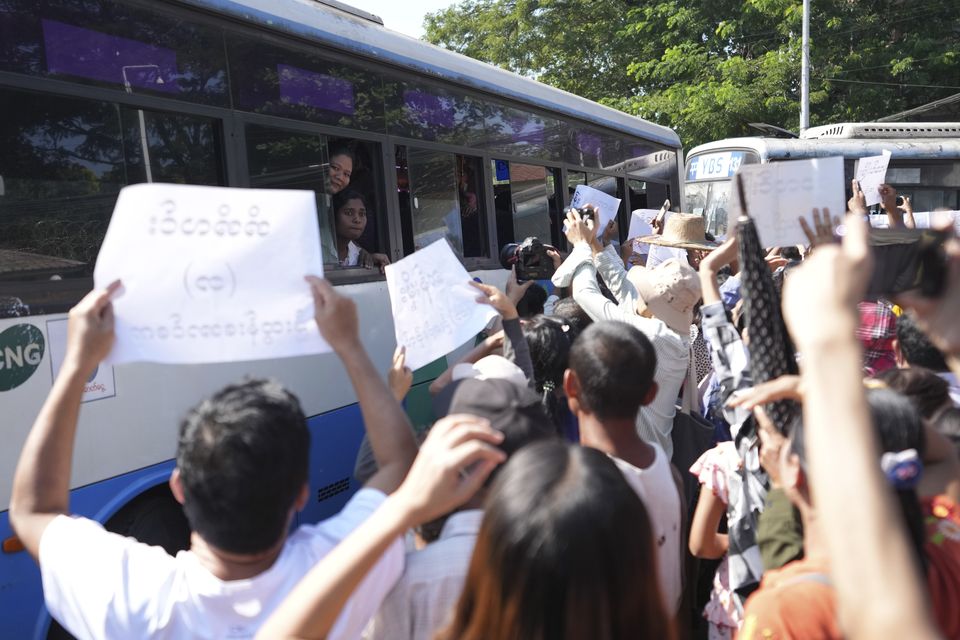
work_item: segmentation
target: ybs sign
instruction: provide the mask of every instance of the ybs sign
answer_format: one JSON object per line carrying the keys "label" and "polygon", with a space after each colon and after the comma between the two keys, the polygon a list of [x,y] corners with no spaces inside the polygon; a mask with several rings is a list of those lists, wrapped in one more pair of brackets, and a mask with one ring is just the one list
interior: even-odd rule
{"label": "ybs sign", "polygon": [[6,391],[16,388],[28,380],[35,371],[43,358],[45,347],[45,342],[43,334],[36,326],[28,324],[19,324],[10,327],[0,333],[0,391]]}

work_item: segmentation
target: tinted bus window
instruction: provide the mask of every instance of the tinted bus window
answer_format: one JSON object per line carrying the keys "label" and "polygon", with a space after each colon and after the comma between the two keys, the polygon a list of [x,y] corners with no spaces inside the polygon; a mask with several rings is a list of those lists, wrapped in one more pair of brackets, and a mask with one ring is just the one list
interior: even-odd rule
{"label": "tinted bus window", "polygon": [[[368,254],[387,253],[383,181],[378,169],[381,151],[379,144],[253,125],[246,126],[247,155],[251,186],[255,188],[306,189],[315,191],[324,264],[330,267],[363,267],[358,258],[361,249]],[[357,220],[346,223],[336,215],[340,208],[346,218],[347,208],[354,210]]]}
{"label": "tinted bus window", "polygon": [[5,0],[0,6],[0,69],[29,75],[53,77],[125,90],[130,93],[146,94],[228,107],[226,67],[220,31],[163,14],[128,6],[108,0],[89,0],[82,3],[68,0]]}
{"label": "tinted bus window", "polygon": [[382,81],[379,76],[361,68],[332,62],[319,56],[292,49],[283,48],[261,41],[230,35],[228,45],[234,103],[237,108],[253,112],[299,119],[336,126],[384,132],[384,106]]}
{"label": "tinted bus window", "polygon": [[529,237],[536,237],[544,243],[560,246],[562,232],[559,219],[562,208],[562,199],[557,192],[558,179],[557,170],[541,166],[493,160],[495,206],[497,226],[497,242],[499,246],[512,242],[520,242]]}
{"label": "tinted bus window", "polygon": [[568,134],[566,160],[570,163],[589,168],[610,168],[622,162],[623,158],[620,140],[611,135],[594,130],[583,128],[571,128]]}
{"label": "tinted bus window", "polygon": [[486,109],[484,103],[479,99],[447,89],[423,83],[399,81],[390,84],[386,108],[389,132],[398,136],[474,147],[484,140]]}
{"label": "tinted bus window", "polygon": [[91,273],[119,191],[125,185],[145,180],[144,141],[155,181],[198,184],[222,184],[218,125],[211,120],[145,110],[142,129],[138,111],[111,103],[5,90],[0,90],[0,149],[0,178],[3,186],[0,207],[0,314],[22,313],[39,314],[65,311],[89,289]]}
{"label": "tinted bus window", "polygon": [[490,104],[486,121],[486,141],[484,146],[492,150],[507,154],[551,160],[561,160],[565,128],[562,121],[517,109]]}

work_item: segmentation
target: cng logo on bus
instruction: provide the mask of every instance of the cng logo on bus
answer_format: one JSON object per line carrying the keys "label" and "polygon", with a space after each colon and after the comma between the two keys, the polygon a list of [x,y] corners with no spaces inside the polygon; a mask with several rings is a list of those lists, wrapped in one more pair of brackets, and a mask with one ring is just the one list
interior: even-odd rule
{"label": "cng logo on bus", "polygon": [[43,358],[45,347],[45,342],[43,334],[40,329],[33,325],[27,324],[19,324],[10,327],[0,333],[0,391],[12,390],[27,381],[35,372]]}

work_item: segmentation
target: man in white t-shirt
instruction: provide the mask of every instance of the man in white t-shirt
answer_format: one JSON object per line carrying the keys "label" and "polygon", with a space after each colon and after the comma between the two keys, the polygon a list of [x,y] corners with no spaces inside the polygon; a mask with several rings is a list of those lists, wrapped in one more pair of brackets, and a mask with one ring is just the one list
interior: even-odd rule
{"label": "man in white t-shirt", "polygon": [[[402,480],[417,452],[410,424],[359,342],[356,306],[325,281],[311,277],[316,319],[323,336],[342,360],[356,390],[379,470],[337,516],[287,535],[292,518],[308,499],[309,432],[298,400],[274,381],[254,380],[229,386],[194,408],[181,425],[175,469],[169,482],[174,496],[182,504],[192,532],[190,550],[171,557],[162,550],[106,531],[97,522],[69,515],[68,492],[72,451],[84,381],[109,352],[114,339],[111,289],[91,292],[70,313],[66,360],[24,446],[15,475],[10,511],[10,523],[29,552],[40,564],[46,603],[51,613],[70,633],[82,638],[250,638],[305,573],[365,519]],[[330,636],[355,639],[403,571],[403,547],[396,541],[346,604]]]}
{"label": "man in white t-shirt", "polygon": [[569,366],[564,375],[564,388],[570,409],[578,418],[581,444],[603,451],[611,457],[644,503],[650,520],[655,542],[660,585],[666,611],[670,616],[677,613],[682,597],[683,583],[682,579],[683,551],[685,546],[681,494],[681,480],[660,445],[643,441],[635,429],[635,420],[641,405],[651,402],[658,392],[654,377],[658,363],[657,356],[649,339],[639,330],[624,321],[600,321],[592,324],[577,338],[570,351]]}

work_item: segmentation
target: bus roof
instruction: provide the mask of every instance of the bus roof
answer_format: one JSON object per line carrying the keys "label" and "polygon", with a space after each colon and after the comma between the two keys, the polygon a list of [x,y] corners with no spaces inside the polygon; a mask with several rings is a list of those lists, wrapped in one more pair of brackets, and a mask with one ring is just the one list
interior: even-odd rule
{"label": "bus roof", "polygon": [[354,11],[352,7],[339,7],[310,0],[179,0],[187,4],[230,16],[240,21],[352,52],[376,62],[380,61],[492,94],[509,98],[550,111],[575,117],[582,120],[676,148],[681,146],[678,135],[673,130],[598,104],[575,95],[390,30],[375,21],[376,16]]}
{"label": "bus roof", "polygon": [[734,149],[754,151],[759,155],[761,161],[840,156],[851,158],[879,155],[884,150],[890,151],[893,158],[916,159],[942,159],[946,157],[960,158],[960,137],[937,139],[922,138],[916,139],[819,138],[813,139],[794,139],[751,137],[741,137],[715,141],[697,146],[687,153],[687,159],[704,153]]}

